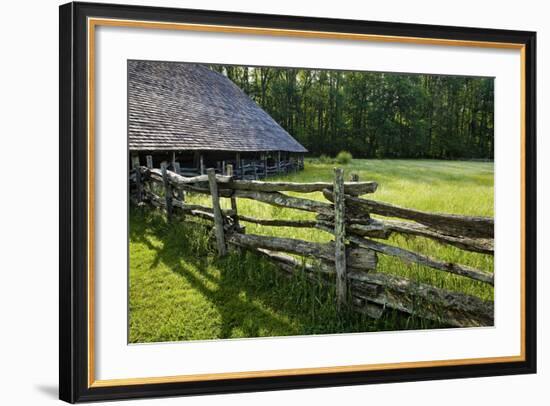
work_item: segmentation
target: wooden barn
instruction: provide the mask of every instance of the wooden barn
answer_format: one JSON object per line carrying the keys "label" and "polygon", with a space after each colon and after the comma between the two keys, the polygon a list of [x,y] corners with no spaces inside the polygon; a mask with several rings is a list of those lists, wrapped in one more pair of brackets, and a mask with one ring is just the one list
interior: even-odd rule
{"label": "wooden barn", "polygon": [[159,167],[162,162],[167,162],[171,168],[185,176],[191,176],[204,173],[208,167],[216,168],[217,172],[226,174],[227,165],[232,165],[235,176],[243,178],[262,178],[270,175],[303,169],[303,157],[307,150],[276,122],[267,113],[228,78],[200,64],[146,61],[128,61],[128,107],[129,147],[131,159],[140,161],[141,165]]}

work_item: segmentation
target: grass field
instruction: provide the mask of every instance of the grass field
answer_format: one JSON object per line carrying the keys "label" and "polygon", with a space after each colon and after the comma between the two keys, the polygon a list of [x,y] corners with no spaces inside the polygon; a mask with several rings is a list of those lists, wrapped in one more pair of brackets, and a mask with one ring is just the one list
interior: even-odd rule
{"label": "grass field", "polygon": [[[130,215],[129,335],[131,343],[252,337],[338,333],[439,327],[435,323],[389,313],[377,321],[351,312],[336,313],[333,291],[313,285],[298,277],[289,279],[278,272],[269,263],[251,254],[240,255],[233,253],[222,259],[217,259],[208,244],[208,233],[201,227],[180,220],[168,225],[160,213],[145,209],[131,208]],[[353,160],[349,165],[343,165],[347,179],[351,173],[358,173],[361,180],[376,180],[379,184],[378,192],[368,197],[394,204],[435,212],[493,216],[493,163],[484,162],[397,160]],[[440,287],[477,296],[487,300],[493,299],[493,290],[490,286],[461,277],[415,265],[407,265],[393,258],[379,256],[379,271],[400,275]],[[442,246],[428,239],[391,236],[390,243],[448,261],[461,263],[493,272],[493,257],[465,252],[453,247]],[[315,217],[311,213],[279,208],[243,199],[238,202],[239,213],[256,217],[305,219]],[[283,236],[314,241],[330,241],[331,235],[314,229],[278,228],[246,224],[247,233]],[[305,170],[284,178],[293,181],[332,181],[334,164],[311,160],[306,162]],[[209,196],[191,196],[192,201],[210,205]],[[323,200],[321,193],[307,194],[308,198]],[[223,206],[229,208],[229,201],[222,201]]]}

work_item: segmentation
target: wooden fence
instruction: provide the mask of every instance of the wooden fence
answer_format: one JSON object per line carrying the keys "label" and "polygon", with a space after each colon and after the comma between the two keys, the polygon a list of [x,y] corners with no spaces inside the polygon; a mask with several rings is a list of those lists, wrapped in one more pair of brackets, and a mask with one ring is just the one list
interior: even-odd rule
{"label": "wooden fence", "polygon": [[[166,169],[164,164],[161,169],[141,167],[136,163],[130,175],[134,200],[166,210],[169,220],[175,213],[199,217],[212,222],[218,254],[223,257],[231,247],[250,250],[277,264],[279,268],[289,273],[302,272],[313,281],[336,285],[338,305],[349,307],[375,318],[380,317],[387,308],[454,326],[493,326],[494,302],[416,282],[406,278],[376,271],[379,254],[396,257],[408,264],[419,264],[433,269],[437,272],[447,272],[490,285],[494,283],[493,274],[460,264],[450,263],[383,242],[393,233],[423,237],[467,251],[493,255],[493,218],[430,213],[396,206],[359,196],[376,192],[377,182],[344,182],[342,169],[335,169],[334,183],[320,182],[309,183],[271,182],[233,179],[231,165],[226,176],[217,175],[214,169],[208,169],[207,174],[193,177],[184,177]],[[244,233],[243,222],[276,227],[315,228],[332,234],[334,238],[332,242],[324,243]],[[257,218],[238,214],[237,199],[249,199],[275,206],[316,213],[315,220],[301,220]],[[185,198],[188,192],[210,195],[213,207],[186,203]],[[323,192],[326,202],[288,195],[282,192],[298,192],[302,193]],[[219,198],[231,198],[231,210],[222,210]]]}

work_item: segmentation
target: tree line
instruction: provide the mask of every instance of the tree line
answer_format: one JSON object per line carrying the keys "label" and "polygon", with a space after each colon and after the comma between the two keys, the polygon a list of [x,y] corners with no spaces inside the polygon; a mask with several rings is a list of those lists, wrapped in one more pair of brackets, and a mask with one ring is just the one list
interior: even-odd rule
{"label": "tree line", "polygon": [[261,67],[249,67],[214,65],[210,68],[225,75],[255,101],[314,155],[324,154],[333,156],[342,150],[349,150],[354,157],[377,158],[493,159],[494,153],[494,99],[494,79],[487,78],[416,74],[410,74]]}

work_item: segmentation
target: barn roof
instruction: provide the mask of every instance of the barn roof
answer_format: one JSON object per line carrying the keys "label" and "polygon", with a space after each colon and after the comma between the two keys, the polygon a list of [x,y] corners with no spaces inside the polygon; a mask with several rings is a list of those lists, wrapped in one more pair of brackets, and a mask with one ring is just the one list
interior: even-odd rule
{"label": "barn roof", "polygon": [[214,150],[237,151],[272,151],[307,152],[305,148],[299,143],[227,77],[199,64],[144,61],[128,61],[128,72],[129,146],[130,150]]}

